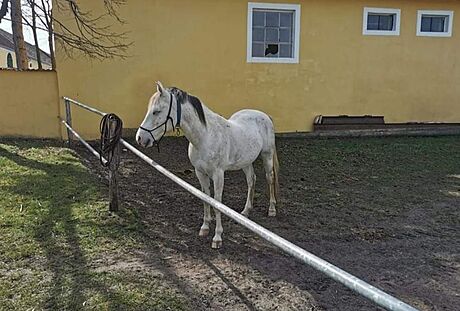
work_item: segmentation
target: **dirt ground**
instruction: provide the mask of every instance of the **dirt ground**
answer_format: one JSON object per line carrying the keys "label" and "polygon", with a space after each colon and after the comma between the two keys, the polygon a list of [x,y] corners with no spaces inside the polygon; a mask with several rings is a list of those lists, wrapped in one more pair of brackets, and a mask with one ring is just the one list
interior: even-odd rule
{"label": "dirt ground", "polygon": [[[422,310],[460,310],[460,139],[456,137],[438,138],[404,138],[317,140],[282,138],[277,141],[281,170],[280,178],[282,205],[276,218],[269,218],[264,173],[260,161],[256,163],[257,184],[254,208],[250,218],[283,237],[379,288]],[[320,273],[299,263],[227,218],[223,215],[223,249],[211,250],[212,229],[208,238],[198,237],[203,211],[201,202],[145,164],[131,153],[124,150],[122,157],[120,185],[123,207],[137,210],[145,227],[149,248],[135,251],[153,270],[166,265],[171,272],[168,277],[183,295],[189,298],[191,310],[381,310],[373,304]],[[167,138],[162,142],[160,154],[154,149],[140,149],[159,163],[193,185],[200,187],[187,156],[187,141],[182,138]],[[247,190],[243,171],[226,173],[223,202],[232,208],[240,212],[245,204]],[[98,161],[79,146],[77,151],[93,171],[101,172]],[[129,266],[130,262],[120,262],[113,265],[121,264]]]}

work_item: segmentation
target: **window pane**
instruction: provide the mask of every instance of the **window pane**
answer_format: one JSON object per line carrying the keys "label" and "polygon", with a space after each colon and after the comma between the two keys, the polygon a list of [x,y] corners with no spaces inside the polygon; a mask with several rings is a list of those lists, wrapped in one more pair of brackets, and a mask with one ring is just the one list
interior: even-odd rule
{"label": "window pane", "polygon": [[252,40],[255,41],[264,42],[264,28],[253,28],[253,36]]}
{"label": "window pane", "polygon": [[289,28],[287,29],[280,29],[280,42],[291,42],[291,29]]}
{"label": "window pane", "polygon": [[394,16],[392,15],[381,15],[379,21],[379,30],[387,31],[391,31],[393,30],[393,26]]}
{"label": "window pane", "polygon": [[253,43],[252,46],[252,56],[255,57],[263,57],[265,56],[264,51],[265,53],[264,44],[262,43]]}
{"label": "window pane", "polygon": [[270,26],[279,27],[280,23],[280,13],[276,12],[266,12],[266,26]]}
{"label": "window pane", "polygon": [[280,26],[283,27],[293,27],[293,16],[294,14],[290,12],[291,13],[280,13]]}
{"label": "window pane", "polygon": [[265,39],[267,42],[271,42],[275,43],[279,42],[279,38],[278,29],[276,28],[266,28],[265,31],[266,31],[266,35]]}
{"label": "window pane", "polygon": [[7,67],[9,68],[13,68],[13,59],[11,54],[9,53],[8,52],[7,59]]}
{"label": "window pane", "polygon": [[367,29],[370,30],[378,30],[379,24],[379,15],[369,14],[368,17]]}
{"label": "window pane", "polygon": [[396,16],[395,14],[369,14],[368,17],[367,30],[372,30],[389,31],[393,31],[394,29],[395,22]]}
{"label": "window pane", "polygon": [[277,44],[267,44],[265,50],[265,56],[268,57],[278,57],[279,49],[279,45]]}
{"label": "window pane", "polygon": [[292,56],[292,45],[290,44],[283,44],[281,45],[280,46],[280,57],[291,58]]}
{"label": "window pane", "polygon": [[253,26],[265,26],[265,13],[263,12],[257,11],[253,11]]}
{"label": "window pane", "polygon": [[424,32],[431,32],[431,17],[426,16],[422,16],[421,27],[421,31]]}
{"label": "window pane", "polygon": [[440,17],[431,17],[431,22],[432,20],[431,27],[431,32],[444,32],[445,30],[445,23],[446,17],[442,16],[438,16]]}

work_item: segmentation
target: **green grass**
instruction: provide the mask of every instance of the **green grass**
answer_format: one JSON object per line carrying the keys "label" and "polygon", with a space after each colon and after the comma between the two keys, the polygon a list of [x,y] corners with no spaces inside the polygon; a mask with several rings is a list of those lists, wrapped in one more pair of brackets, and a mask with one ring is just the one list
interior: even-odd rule
{"label": "green grass", "polygon": [[105,268],[110,258],[133,260],[133,253],[142,249],[143,228],[136,214],[128,209],[117,215],[108,213],[108,203],[103,195],[107,189],[88,172],[74,153],[55,142],[45,141],[5,140],[0,142],[0,310],[145,310],[185,310],[184,298],[159,275],[151,275],[142,266],[134,272],[123,268]]}

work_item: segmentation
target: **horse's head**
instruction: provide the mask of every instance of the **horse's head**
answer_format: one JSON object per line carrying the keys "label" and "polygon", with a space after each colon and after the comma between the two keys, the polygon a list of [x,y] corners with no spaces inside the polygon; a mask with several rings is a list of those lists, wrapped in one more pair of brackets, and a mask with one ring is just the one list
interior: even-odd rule
{"label": "horse's head", "polygon": [[157,81],[157,92],[150,98],[146,115],[136,134],[136,140],[138,144],[144,147],[150,147],[159,142],[167,132],[174,130],[175,125],[177,122],[176,108],[174,97],[172,93],[163,87],[162,83]]}

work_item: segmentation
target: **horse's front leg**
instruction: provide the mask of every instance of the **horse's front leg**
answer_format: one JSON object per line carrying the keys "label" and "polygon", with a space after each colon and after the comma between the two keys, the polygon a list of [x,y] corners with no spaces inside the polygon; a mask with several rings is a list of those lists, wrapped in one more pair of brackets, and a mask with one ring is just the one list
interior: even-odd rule
{"label": "horse's front leg", "polygon": [[[209,204],[205,203],[204,204],[204,210],[203,223],[201,227],[199,232],[199,236],[206,237],[209,233],[209,226],[211,219],[211,213]],[[210,179],[207,175],[200,171],[196,169],[195,170],[196,175],[199,180],[202,190],[202,191],[208,195],[210,195]]]}
{"label": "horse's front leg", "polygon": [[[219,249],[222,245],[222,237],[223,229],[221,221],[221,212],[214,208],[216,223],[215,234],[212,241],[212,248]],[[224,171],[219,171],[214,173],[213,177],[214,193],[214,197],[217,201],[222,202],[222,196],[224,184]]]}

